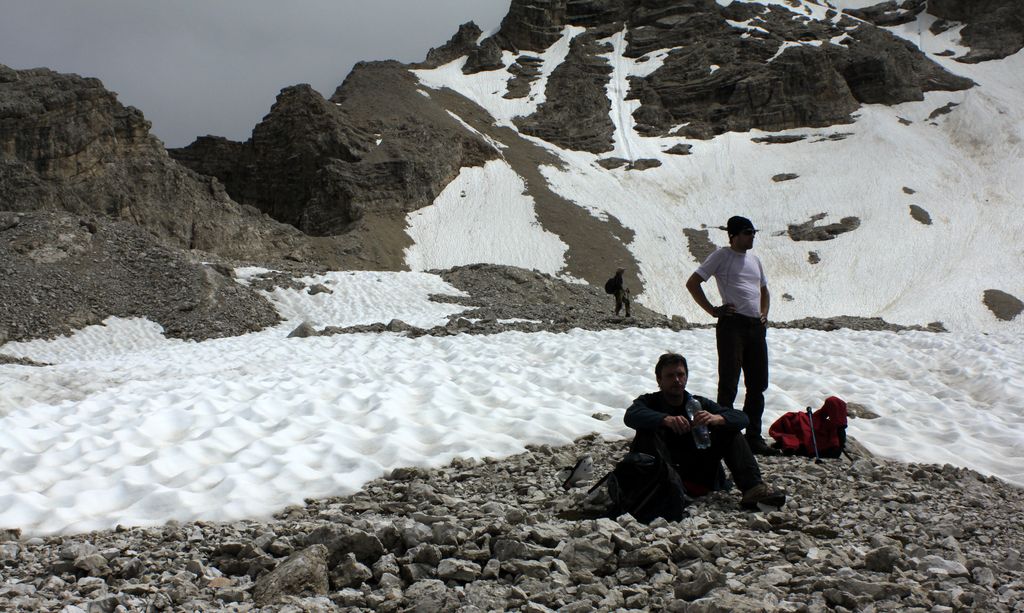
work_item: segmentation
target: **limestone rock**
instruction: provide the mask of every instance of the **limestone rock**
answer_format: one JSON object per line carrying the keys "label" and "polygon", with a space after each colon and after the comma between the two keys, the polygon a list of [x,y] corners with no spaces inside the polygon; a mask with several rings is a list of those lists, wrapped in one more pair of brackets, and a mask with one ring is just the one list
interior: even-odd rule
{"label": "limestone rock", "polygon": [[497,155],[492,146],[464,127],[442,108],[420,93],[416,79],[406,67],[396,62],[359,63],[328,100],[307,85],[284,88],[271,110],[244,144],[203,138],[182,149],[171,150],[170,155],[196,171],[219,178],[230,196],[312,236],[330,236],[355,232],[374,233],[382,229],[396,236],[378,238],[385,251],[376,256],[376,266],[401,267],[403,239],[399,228],[391,227],[407,213],[430,203],[464,166],[478,166]]}
{"label": "limestone rock", "polygon": [[498,36],[505,48],[542,51],[558,40],[566,21],[566,0],[513,0],[507,14],[503,20]]}
{"label": "limestone rock", "polygon": [[186,249],[199,249],[226,256],[256,257],[280,254],[279,249],[297,246],[303,241],[295,229],[276,224],[231,201],[219,183],[186,170],[169,158],[160,141],[149,134],[150,125],[138,109],[123,106],[97,79],[57,73],[48,69],[14,70],[2,66],[0,82],[0,192],[4,193],[5,207],[12,211],[61,210],[81,216],[101,216],[126,220],[143,227],[168,246]]}
{"label": "limestone rock", "polygon": [[976,0],[972,2],[960,2],[956,0],[930,0],[927,4],[928,12],[940,19],[965,23],[965,27],[960,31],[961,41],[972,49],[961,61],[973,63],[1008,57],[1024,47],[1024,4],[1014,0]]}
{"label": "limestone rock", "polygon": [[611,150],[614,127],[609,116],[611,105],[605,90],[612,70],[607,60],[599,56],[611,50],[604,45],[598,43],[594,35],[584,34],[574,38],[570,45],[568,56],[553,72],[548,80],[545,100],[533,115],[523,118],[518,118],[514,121],[522,133],[538,137],[568,149],[599,153]]}
{"label": "limestone rock", "polygon": [[327,548],[322,545],[314,545],[308,548],[293,554],[270,573],[264,575],[257,581],[253,590],[253,596],[256,603],[261,606],[272,603],[286,595],[310,596],[327,594],[329,589],[327,559]]}
{"label": "limestone rock", "polygon": [[470,53],[478,48],[477,41],[482,33],[479,27],[474,22],[470,21],[459,26],[458,30],[446,44],[440,47],[432,48],[428,51],[423,65],[430,68],[441,66]]}
{"label": "limestone rock", "polygon": [[288,334],[288,338],[306,338],[317,335],[318,333],[314,326],[311,323],[304,321],[297,327],[293,331]]}
{"label": "limestone rock", "polygon": [[827,216],[824,212],[813,216],[809,221],[799,224],[790,224],[787,231],[791,239],[795,241],[818,241],[831,240],[840,234],[857,229],[860,225],[860,220],[855,217],[844,217],[839,222],[818,226],[817,222]]}

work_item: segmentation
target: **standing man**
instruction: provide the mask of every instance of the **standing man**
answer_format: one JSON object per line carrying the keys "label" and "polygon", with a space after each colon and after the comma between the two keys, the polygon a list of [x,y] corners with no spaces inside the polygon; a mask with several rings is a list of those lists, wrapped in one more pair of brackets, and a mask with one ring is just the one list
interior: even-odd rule
{"label": "standing man", "polygon": [[[737,392],[739,377],[742,370],[745,387],[744,411],[749,421],[745,435],[750,448],[755,454],[774,455],[780,453],[766,444],[761,435],[764,406],[764,393],[768,384],[768,357],[766,341],[766,325],[770,304],[767,280],[760,260],[748,252],[753,246],[756,230],[750,220],[744,217],[732,216],[727,223],[729,246],[717,249],[697,269],[686,282],[687,289],[701,308],[717,319],[716,336],[719,375],[717,401],[722,407],[732,408]],[[713,276],[724,304],[714,307],[703,292],[702,284]]]}
{"label": "standing man", "polygon": [[624,306],[625,309],[625,317],[630,317],[631,302],[630,297],[630,290],[624,285],[624,268],[618,267],[616,271],[615,275],[607,281],[605,290],[609,293],[614,294],[615,300],[615,313],[617,317]]}

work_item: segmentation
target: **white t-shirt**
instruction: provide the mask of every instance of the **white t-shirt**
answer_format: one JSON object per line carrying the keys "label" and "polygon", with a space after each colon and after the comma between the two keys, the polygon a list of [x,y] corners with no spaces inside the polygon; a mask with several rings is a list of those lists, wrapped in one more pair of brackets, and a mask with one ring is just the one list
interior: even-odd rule
{"label": "white t-shirt", "polygon": [[756,256],[749,253],[739,253],[728,247],[721,247],[711,254],[695,271],[705,282],[714,275],[719,293],[725,304],[733,304],[737,313],[750,317],[760,317],[760,304],[761,288],[767,286],[767,280],[761,262]]}

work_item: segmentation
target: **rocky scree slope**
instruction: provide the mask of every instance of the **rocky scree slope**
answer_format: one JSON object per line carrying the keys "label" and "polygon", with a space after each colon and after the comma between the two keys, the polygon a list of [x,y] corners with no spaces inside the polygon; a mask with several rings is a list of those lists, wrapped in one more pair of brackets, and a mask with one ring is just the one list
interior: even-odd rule
{"label": "rocky scree slope", "polygon": [[[328,326],[319,330],[308,323],[302,324],[290,333],[297,337],[326,336],[343,333],[398,332],[413,338],[426,335],[447,336],[458,334],[492,334],[510,331],[563,333],[574,329],[603,330],[631,327],[649,328],[656,327],[677,330],[710,327],[712,323],[691,323],[680,317],[666,317],[637,304],[633,305],[630,317],[614,314],[614,299],[600,288],[587,284],[570,283],[540,272],[493,264],[476,264],[443,270],[429,271],[469,296],[437,294],[429,296],[432,301],[466,306],[468,310],[449,316],[447,324],[425,329],[410,325],[398,319],[389,322],[347,327]],[[842,328],[875,331],[918,330],[936,332],[946,331],[937,322],[926,326],[902,326],[888,323],[879,318],[835,317],[831,318],[810,318],[789,322],[769,322],[770,327],[834,330]],[[251,287],[267,290],[280,286],[316,293],[333,290],[323,285],[311,285],[287,273],[268,273],[251,280]]]}
{"label": "rocky scree slope", "polygon": [[526,453],[505,459],[457,460],[444,469],[403,468],[369,483],[353,496],[310,500],[264,521],[170,523],[159,527],[124,527],[79,535],[29,536],[14,529],[0,530],[0,607],[6,610],[129,611],[508,611],[541,612],[626,611],[733,612],[920,611],[1017,611],[1024,598],[1023,534],[1018,518],[1024,510],[1024,490],[953,466],[904,465],[859,454],[855,461],[829,460],[818,466],[806,458],[770,457],[761,462],[767,480],[788,490],[789,499],[782,509],[766,513],[741,511],[736,491],[711,494],[690,507],[683,521],[640,524],[627,515],[613,519],[566,520],[566,512],[576,508],[586,487],[562,492],[558,472],[584,454],[592,455],[599,476],[625,453],[627,444],[586,437],[567,447],[530,447]]}
{"label": "rocky scree slope", "polygon": [[167,337],[196,340],[244,334],[279,322],[279,316],[271,304],[255,291],[234,281],[231,267],[197,259],[194,254],[167,246],[139,226],[98,216],[81,217],[57,211],[25,213],[0,212],[0,344],[69,334],[80,328],[101,323],[108,317],[143,317],[162,326]]}

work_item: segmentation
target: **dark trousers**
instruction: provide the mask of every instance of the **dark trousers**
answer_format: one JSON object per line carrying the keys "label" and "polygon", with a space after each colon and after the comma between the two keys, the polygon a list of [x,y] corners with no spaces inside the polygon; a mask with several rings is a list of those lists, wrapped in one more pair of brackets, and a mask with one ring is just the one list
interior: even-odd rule
{"label": "dark trousers", "polygon": [[766,339],[766,329],[759,319],[738,315],[720,317],[716,327],[716,340],[718,355],[718,372],[719,376],[717,401],[720,406],[732,408],[736,397],[739,378],[742,370],[745,387],[745,397],[743,410],[750,422],[746,430],[747,437],[761,437],[761,423],[764,410],[764,393],[768,385],[768,357]]}
{"label": "dark trousers", "polygon": [[615,292],[615,312],[617,316],[624,305],[625,309],[626,318],[630,316],[630,306],[631,308],[630,291],[624,288]]}
{"label": "dark trousers", "polygon": [[759,466],[746,440],[739,430],[727,427],[710,428],[711,446],[704,450],[697,449],[689,432],[678,436],[664,428],[654,431],[638,431],[629,450],[657,455],[654,437],[659,435],[671,456],[670,461],[675,467],[681,479],[685,482],[701,485],[708,490],[721,489],[721,461],[725,463],[736,485],[742,492],[762,482]]}

